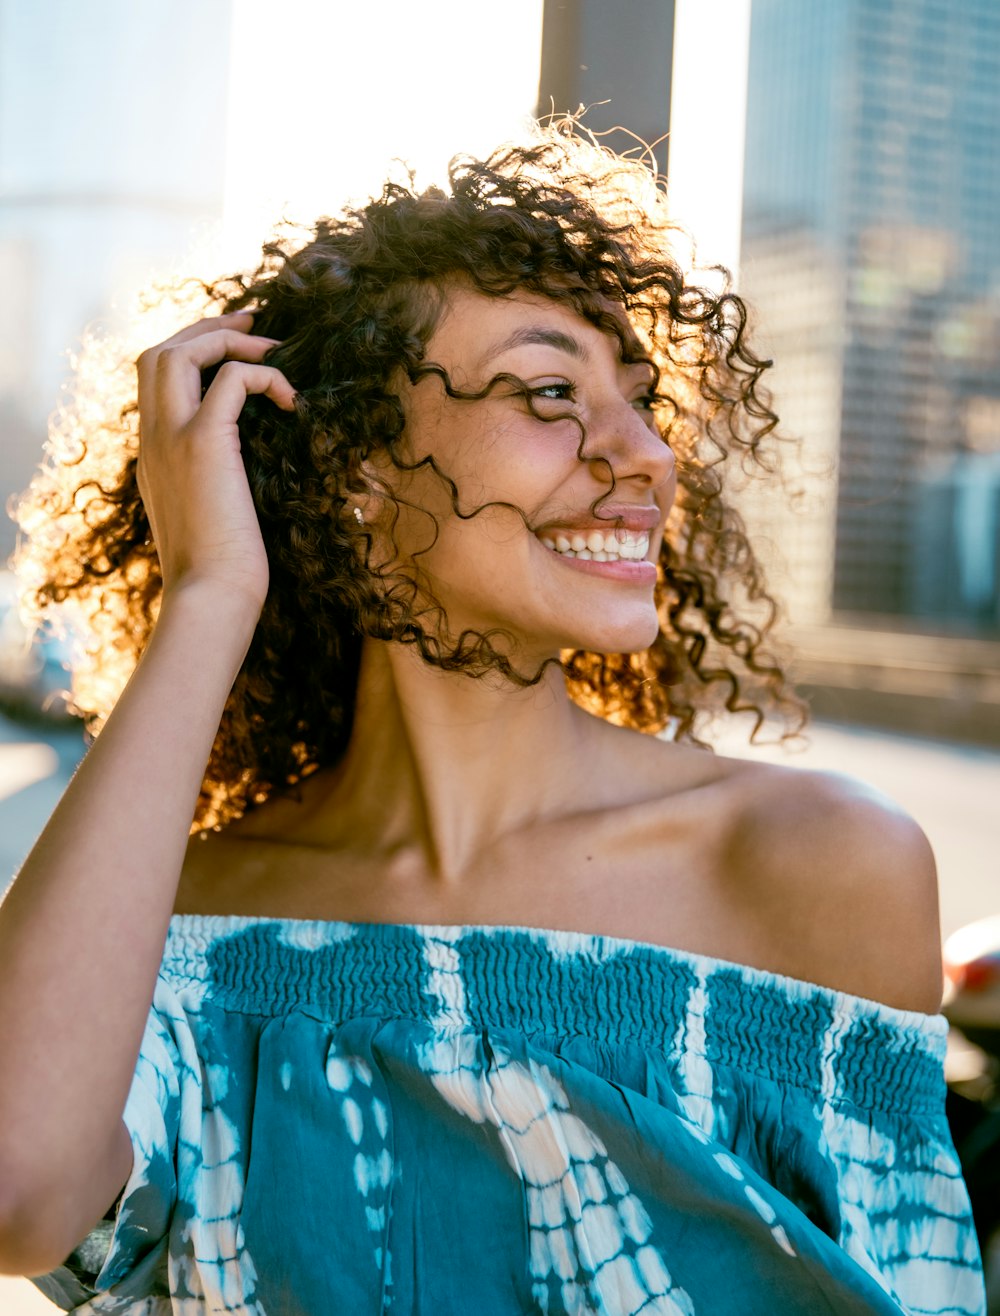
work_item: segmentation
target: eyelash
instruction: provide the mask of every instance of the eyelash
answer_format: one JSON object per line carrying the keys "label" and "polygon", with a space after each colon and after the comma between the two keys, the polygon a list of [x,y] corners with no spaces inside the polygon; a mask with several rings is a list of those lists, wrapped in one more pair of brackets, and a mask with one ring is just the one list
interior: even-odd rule
{"label": "eyelash", "polygon": [[[574,385],[568,382],[554,383],[529,390],[531,396],[550,401],[574,401],[576,394],[576,389]],[[560,392],[561,396],[555,398],[548,396],[551,392],[556,390]]]}
{"label": "eyelash", "polygon": [[[530,390],[530,395],[546,401],[560,401],[573,402],[576,397],[576,386],[568,381],[545,385]],[[651,390],[634,399],[633,403],[642,403],[643,410],[651,412],[656,404],[657,397],[654,391]],[[554,390],[559,390],[561,395],[557,397],[548,396]]]}

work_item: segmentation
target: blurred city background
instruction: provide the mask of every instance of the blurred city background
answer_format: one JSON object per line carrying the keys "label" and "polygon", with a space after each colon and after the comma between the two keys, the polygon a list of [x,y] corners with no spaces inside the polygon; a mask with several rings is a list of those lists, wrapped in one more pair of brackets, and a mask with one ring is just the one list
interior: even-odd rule
{"label": "blurred city background", "polygon": [[[748,488],[741,504],[787,608],[786,637],[817,723],[797,763],[852,772],[891,794],[923,824],[939,855],[944,932],[999,909],[994,819],[1000,795],[1000,9],[993,0],[831,0],[507,0],[503,13],[455,0],[379,0],[365,7],[327,0],[286,0],[279,12],[264,0],[0,0],[0,491],[5,499],[28,484],[84,326],[121,330],[138,291],[157,278],[242,268],[280,215],[305,220],[376,191],[394,156],[410,161],[424,183],[440,179],[453,152],[489,150],[530,114],[590,107],[585,124],[621,149],[650,142],[677,220],[694,234],[699,266],[725,265],[750,303],[759,351],[776,359],[772,388],[784,431],[801,442],[788,464],[801,493],[792,505],[773,484]],[[0,886],[17,870],[83,751],[78,728],[62,713],[63,651],[51,636],[28,646],[18,625],[10,576],[0,577]],[[3,1313],[53,1311],[25,1281],[0,1279]],[[724,752],[754,754],[738,728],[719,737]],[[15,549],[13,522],[0,518],[0,562]]]}

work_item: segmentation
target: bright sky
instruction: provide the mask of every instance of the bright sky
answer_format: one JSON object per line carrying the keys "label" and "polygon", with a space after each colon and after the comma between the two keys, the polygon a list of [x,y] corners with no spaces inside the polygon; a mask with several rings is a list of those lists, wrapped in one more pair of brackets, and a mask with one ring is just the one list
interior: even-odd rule
{"label": "bright sky", "polygon": [[[281,214],[308,222],[351,197],[361,199],[378,188],[395,156],[413,163],[423,184],[443,178],[447,159],[460,149],[483,153],[511,134],[533,110],[537,98],[543,0],[505,0],[501,22],[496,6],[460,0],[376,0],[358,5],[317,0],[285,0],[277,23],[272,0],[238,0],[234,3],[226,193],[226,263],[254,258],[264,234]],[[695,234],[702,263],[738,263],[746,67],[750,0],[677,0],[670,156],[671,194],[675,213]],[[705,69],[711,69],[711,92],[705,90]]]}
{"label": "bright sky", "polygon": [[676,0],[669,170],[669,193],[674,214],[695,235],[699,264],[723,264],[735,272],[739,261],[745,118],[751,0]]}
{"label": "bright sky", "polygon": [[463,0],[378,0],[372,3],[333,3],[329,0],[284,0],[277,22],[273,0],[237,0],[234,7],[225,224],[232,240],[256,240],[282,213],[307,222],[340,206],[346,197],[363,198],[379,187],[394,157],[404,157],[417,169],[422,184],[444,178],[447,159],[460,150],[485,152],[513,133],[533,111],[537,95],[543,0],[506,0],[502,9]]}

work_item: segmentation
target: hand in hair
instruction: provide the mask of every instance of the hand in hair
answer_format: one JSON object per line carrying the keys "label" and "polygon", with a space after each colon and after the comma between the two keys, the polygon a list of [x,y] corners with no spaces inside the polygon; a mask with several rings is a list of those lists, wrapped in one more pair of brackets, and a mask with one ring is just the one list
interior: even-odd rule
{"label": "hand in hair", "polygon": [[[253,315],[242,312],[202,320],[143,353],[138,362],[140,433],[137,481],[159,559],[165,596],[187,583],[209,581],[248,600],[259,612],[268,588],[268,563],[241,455],[238,419],[248,396],[262,393],[284,410],[294,410],[294,390],[281,371],[260,363],[277,340],[250,335]],[[203,391],[203,372],[217,367],[210,385]]]}

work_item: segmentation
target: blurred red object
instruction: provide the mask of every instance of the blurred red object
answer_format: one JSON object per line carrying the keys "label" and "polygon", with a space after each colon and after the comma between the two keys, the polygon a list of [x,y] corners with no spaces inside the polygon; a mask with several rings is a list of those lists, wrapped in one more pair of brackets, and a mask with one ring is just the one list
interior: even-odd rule
{"label": "blurred red object", "polygon": [[943,953],[945,981],[944,1012],[951,1023],[966,1033],[977,1033],[982,1030],[1000,1030],[1000,914],[976,921],[958,930],[946,940]]}

